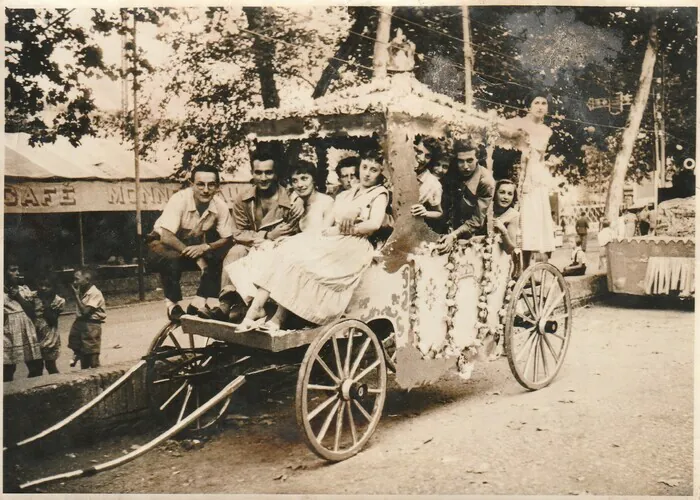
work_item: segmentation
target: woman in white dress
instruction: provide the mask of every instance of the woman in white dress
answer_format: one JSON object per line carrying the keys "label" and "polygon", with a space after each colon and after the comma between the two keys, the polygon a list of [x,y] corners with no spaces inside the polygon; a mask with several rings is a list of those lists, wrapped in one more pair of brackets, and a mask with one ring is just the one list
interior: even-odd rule
{"label": "woman in white dress", "polygon": [[549,194],[552,178],[545,160],[545,154],[548,144],[553,132],[543,121],[548,111],[548,103],[547,98],[536,94],[530,101],[528,114],[524,117],[518,117],[507,121],[508,127],[517,129],[516,136],[526,132],[529,139],[529,149],[524,156],[524,173],[521,177],[522,189],[522,196],[520,202],[521,228],[521,246],[525,268],[529,265],[533,253],[538,252],[544,255],[548,259],[555,248],[554,229],[549,198]]}
{"label": "woman in white dress", "polygon": [[[316,167],[308,161],[300,160],[291,168],[291,184],[293,191],[304,201],[304,214],[298,223],[301,232],[314,233],[318,235],[333,224],[333,198],[317,191],[315,186],[316,176]],[[284,237],[273,241],[267,240],[257,247],[251,250],[247,256],[232,263],[224,268],[237,292],[246,304],[250,304],[257,290],[254,284],[254,280],[260,269],[274,264],[270,259],[270,252],[289,238]]]}
{"label": "woman in white dress", "polygon": [[270,265],[260,269],[255,280],[258,291],[240,329],[244,330],[257,326],[265,317],[263,306],[270,297],[278,304],[277,311],[267,325],[269,329],[279,329],[289,310],[309,323],[324,324],[341,316],[347,307],[364,271],[370,266],[375,250],[368,240],[383,224],[390,193],[381,183],[383,178],[381,165],[372,160],[366,159],[361,161],[359,173],[360,184],[336,196],[333,209],[333,226],[323,231],[321,235],[305,233],[293,236],[277,247],[270,257]]}

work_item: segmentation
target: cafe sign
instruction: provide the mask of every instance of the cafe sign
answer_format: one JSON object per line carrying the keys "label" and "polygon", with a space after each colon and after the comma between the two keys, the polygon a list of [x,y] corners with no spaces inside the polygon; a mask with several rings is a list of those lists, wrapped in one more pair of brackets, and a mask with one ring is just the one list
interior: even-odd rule
{"label": "cafe sign", "polygon": [[[134,182],[77,181],[65,182],[40,182],[8,183],[6,178],[4,197],[5,213],[24,214],[86,212],[131,211],[136,210],[136,194]],[[169,182],[142,181],[140,185],[141,193],[141,209],[145,211],[161,211],[171,196],[181,188],[181,183]],[[227,183],[221,185],[221,191],[231,207],[237,193],[248,183]]]}

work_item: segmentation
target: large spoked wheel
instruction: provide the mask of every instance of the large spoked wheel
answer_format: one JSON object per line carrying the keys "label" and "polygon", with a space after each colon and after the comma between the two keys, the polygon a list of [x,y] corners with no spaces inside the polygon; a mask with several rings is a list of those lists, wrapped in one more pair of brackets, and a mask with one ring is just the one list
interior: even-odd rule
{"label": "large spoked wheel", "polygon": [[297,422],[310,449],[319,456],[330,461],[342,461],[357,454],[366,444],[374,432],[380,419],[386,397],[387,377],[385,354],[382,344],[372,330],[362,322],[354,320],[344,320],[333,325],[311,343],[306,353],[299,372],[296,393],[296,408]]}
{"label": "large spoked wheel", "polygon": [[[154,339],[149,349],[146,376],[150,412],[155,418],[170,426],[175,425],[218,393],[236,374],[237,368],[248,359],[234,357],[225,344],[218,342],[211,343],[208,338],[184,333],[178,323],[173,322],[166,325]],[[229,396],[197,419],[187,430],[192,434],[198,434],[212,429],[225,414],[231,399]]]}
{"label": "large spoked wheel", "polygon": [[559,270],[550,264],[538,263],[525,270],[518,280],[512,292],[512,298],[508,306],[505,328],[505,350],[511,370],[517,381],[524,387],[531,390],[541,389],[551,383],[561,368],[569,346],[572,321],[572,308],[569,288]]}

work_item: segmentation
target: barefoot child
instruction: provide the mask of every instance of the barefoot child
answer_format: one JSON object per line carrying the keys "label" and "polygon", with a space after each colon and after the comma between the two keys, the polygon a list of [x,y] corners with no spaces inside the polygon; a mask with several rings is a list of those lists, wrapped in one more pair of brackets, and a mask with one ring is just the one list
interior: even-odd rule
{"label": "barefoot child", "polygon": [[73,289],[77,305],[76,319],[70,331],[68,347],[74,351],[75,355],[80,361],[81,369],[100,367],[99,359],[101,343],[102,325],[106,318],[105,307],[105,302],[102,294],[93,283],[93,274],[91,270],[84,268],[75,272],[74,277]]}
{"label": "barefoot child", "polygon": [[48,276],[43,276],[39,281],[34,303],[36,316],[34,321],[37,333],[37,337],[40,344],[41,352],[44,365],[49,374],[60,373],[55,363],[59,355],[61,343],[60,337],[58,333],[58,318],[65,305],[65,299],[57,295]]}
{"label": "barefoot child", "polygon": [[28,287],[22,284],[22,278],[19,266],[12,262],[7,262],[6,267],[4,287],[4,342],[3,357],[4,367],[3,376],[4,382],[12,381],[15,373],[17,363],[24,362],[29,370],[29,377],[36,377],[41,375],[43,371],[43,363],[34,325],[31,318],[34,314],[34,295]]}

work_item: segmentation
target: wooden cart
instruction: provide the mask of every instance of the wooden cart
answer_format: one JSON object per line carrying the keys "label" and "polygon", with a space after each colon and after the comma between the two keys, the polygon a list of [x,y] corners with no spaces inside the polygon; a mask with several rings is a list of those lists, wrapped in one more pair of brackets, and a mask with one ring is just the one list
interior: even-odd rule
{"label": "wooden cart", "polygon": [[267,111],[249,125],[251,141],[275,141],[298,149],[303,142],[313,145],[322,156],[328,146],[348,147],[373,141],[383,150],[393,193],[394,230],[362,278],[344,315],[336,321],[313,328],[275,332],[261,331],[238,332],[229,323],[184,316],[179,323],[168,324],[157,335],[143,361],[135,369],[145,368],[152,414],[170,422],[170,429],[151,443],[121,459],[84,470],[28,483],[24,487],[106,470],[140,455],[166,438],[187,428],[201,430],[214,426],[227,411],[234,392],[249,376],[281,366],[299,365],[295,408],[300,431],[312,451],[328,461],[341,461],[358,453],[367,443],[379,423],[386,397],[388,372],[394,373],[398,386],[408,389],[433,382],[450,372],[468,379],[475,361],[485,358],[502,345],[516,380],[527,389],[536,390],[550,384],[561,368],[571,339],[572,311],[569,289],[560,272],[551,265],[539,263],[514,278],[511,256],[502,250],[498,236],[488,235],[459,243],[448,256],[435,253],[436,234],[421,220],[410,215],[410,207],[418,198],[413,142],[416,135],[427,137],[466,136],[493,144],[508,145],[495,134],[497,116],[479,113],[434,94],[410,77],[399,75],[384,83],[358,89],[359,96],[342,95],[317,101],[314,108]]}

